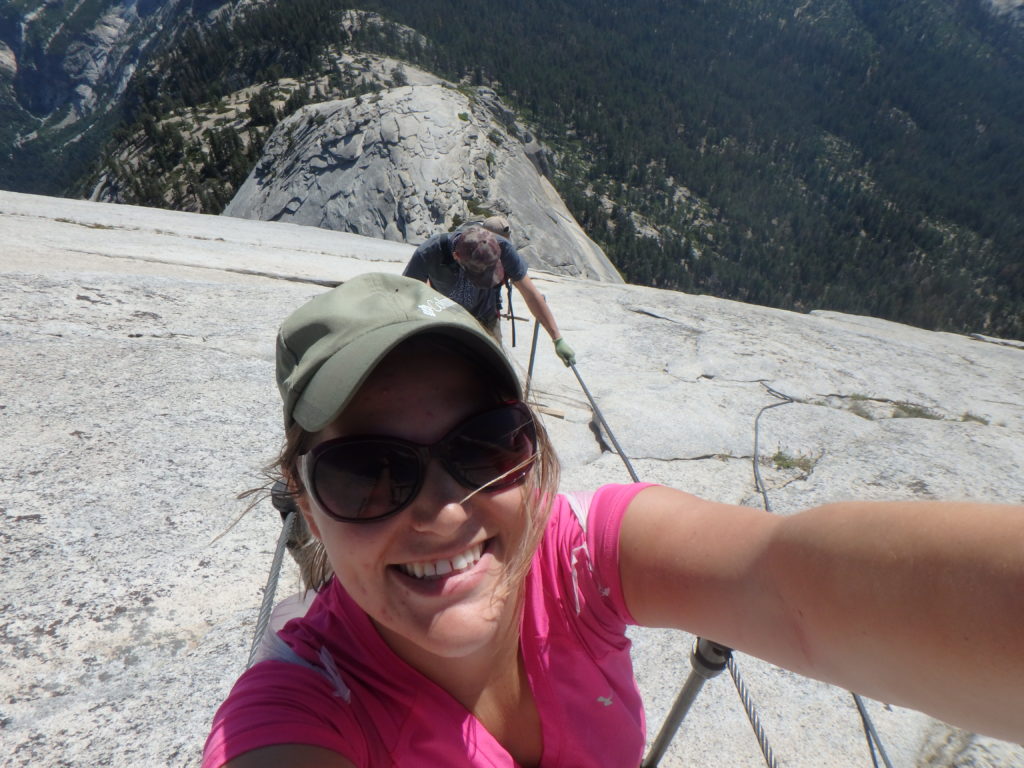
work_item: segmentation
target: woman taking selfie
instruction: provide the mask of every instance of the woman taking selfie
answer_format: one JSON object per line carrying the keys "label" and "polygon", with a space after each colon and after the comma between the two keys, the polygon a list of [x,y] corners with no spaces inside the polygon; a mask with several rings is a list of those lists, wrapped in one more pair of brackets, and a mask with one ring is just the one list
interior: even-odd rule
{"label": "woman taking selfie", "polygon": [[558,462],[542,426],[524,402],[517,376],[501,350],[469,313],[415,279],[369,273],[314,298],[286,319],[278,336],[277,379],[284,403],[285,445],[276,464],[316,542],[312,584],[317,593],[307,613],[272,638],[270,655],[244,673],[216,715],[203,760],[209,768],[396,766],[638,766],[644,749],[645,725],[624,631],[629,624],[683,629],[804,674],[893,704],[914,707],[961,726],[1007,739],[1024,739],[1024,507],[962,503],[841,503],[781,518],[756,509],[711,502],[660,485],[608,485],[587,494],[558,494]]}

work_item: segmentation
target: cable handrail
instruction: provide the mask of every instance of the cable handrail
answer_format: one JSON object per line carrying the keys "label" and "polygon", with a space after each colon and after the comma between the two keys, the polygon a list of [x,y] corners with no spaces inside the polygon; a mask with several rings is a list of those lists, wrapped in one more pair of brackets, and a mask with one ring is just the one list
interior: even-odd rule
{"label": "cable handrail", "polygon": [[[752,459],[755,481],[755,487],[762,497],[765,510],[774,514],[767,494],[767,490],[760,473],[758,464],[759,450],[759,427],[760,419],[764,412],[773,408],[797,402],[795,399],[774,389],[764,382],[760,382],[768,393],[781,401],[764,406],[759,410],[754,422],[754,442]],[[882,758],[886,768],[894,768],[887,754],[875,727],[860,696],[855,693],[851,692],[861,719],[874,768],[878,768],[878,755]],[[764,753],[767,759],[768,753]],[[741,691],[741,701],[743,696]]]}
{"label": "cable handrail", "polygon": [[[293,500],[289,496],[286,502],[282,498],[276,483],[271,494],[274,505],[281,513],[283,518],[281,531],[279,535],[265,589],[246,666],[247,669],[254,664],[265,633],[267,629],[273,608],[273,602],[279,579],[284,552],[296,517],[298,513]],[[280,505],[287,502],[291,504],[290,508],[283,509]]]}
{"label": "cable handrail", "polygon": [[734,657],[730,655],[726,664],[728,668],[744,710],[753,729],[764,759],[769,768],[779,768],[773,751],[767,739],[767,735],[748,689],[739,673]]}
{"label": "cable handrail", "polygon": [[[749,695],[744,693],[746,689],[733,659],[731,649],[698,636],[695,642],[695,648],[691,658],[692,670],[679,693],[641,768],[655,768],[663,755],[704,683],[727,665],[740,693],[740,697],[769,768],[778,768],[775,758]],[[570,363],[568,367],[572,370],[598,419],[633,481],[640,482],[638,475],[607,422],[574,363]],[[720,656],[723,660],[721,666],[707,663],[706,655]]]}

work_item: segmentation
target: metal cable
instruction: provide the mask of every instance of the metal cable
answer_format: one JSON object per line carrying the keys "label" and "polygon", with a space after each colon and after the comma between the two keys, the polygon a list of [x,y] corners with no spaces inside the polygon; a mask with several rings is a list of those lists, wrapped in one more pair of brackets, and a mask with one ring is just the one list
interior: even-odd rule
{"label": "metal cable", "polygon": [[[745,710],[753,728],[759,745],[769,768],[779,768],[751,699],[740,677],[731,652],[728,656],[727,664]],[[575,365],[569,364],[587,398],[634,482],[640,481],[629,460],[623,451],[599,408],[590,393]],[[667,742],[661,748],[659,752],[649,756],[643,767],[656,765],[667,746]],[[756,460],[757,450],[757,433],[755,420],[755,474],[757,474]],[[793,400],[768,388],[777,397],[784,398],[786,402],[793,402]],[[762,412],[768,408],[786,404],[784,401],[762,409]],[[681,713],[685,717],[685,710]]]}
{"label": "metal cable", "polygon": [[759,421],[762,415],[766,410],[795,402],[795,400],[786,395],[778,392],[767,385],[762,383],[769,393],[782,401],[762,407],[755,418],[754,427],[753,468],[755,479],[755,486],[762,497],[765,510],[770,512],[772,511],[765,486],[761,477],[758,464],[759,448]]}
{"label": "metal cable", "polygon": [[878,764],[875,752],[876,747],[884,763],[887,768],[893,768],[893,764],[888,757],[883,745],[861,697],[855,693],[851,693],[860,714],[864,728],[874,767],[878,768]]}
{"label": "metal cable", "polygon": [[280,573],[282,560],[297,512],[296,510],[290,510],[284,517],[281,531],[279,535],[259,614],[246,668],[252,666],[269,622]]}
{"label": "metal cable", "polygon": [[610,428],[603,415],[590,393],[574,363],[569,366],[575,375],[584,393],[605,430],[615,449],[625,465],[630,476],[633,482],[640,482],[639,478],[633,468],[628,458],[622,449]]}
{"label": "metal cable", "polygon": [[767,737],[749,692],[740,675],[733,656],[730,655],[727,661],[727,667],[732,678],[742,704],[753,729],[766,763],[771,768],[779,768],[772,747],[768,744]]}
{"label": "metal cable", "polygon": [[862,724],[870,756],[873,764],[873,768],[879,768],[878,764],[878,760],[874,743],[871,734],[868,729],[868,722],[865,718],[865,712],[861,707],[861,702],[859,702],[857,694],[852,694],[861,716]]}
{"label": "metal cable", "polygon": [[[793,398],[777,391],[762,382],[766,390],[781,401],[762,407],[755,418],[754,427],[753,468],[756,487],[762,497],[765,510],[773,513],[766,489],[760,474],[758,462],[759,450],[759,420],[765,411],[779,406],[797,402]],[[876,748],[887,768],[893,768],[878,734],[860,696],[855,693],[851,693],[859,712],[874,768],[878,768],[878,762],[876,754]],[[738,676],[733,671],[733,662],[730,657],[730,671],[736,681]],[[767,761],[770,748],[765,754]],[[745,696],[740,692],[741,700]],[[739,691],[739,682],[736,687]],[[751,719],[752,725],[755,720]],[[758,737],[760,743],[760,733]]]}

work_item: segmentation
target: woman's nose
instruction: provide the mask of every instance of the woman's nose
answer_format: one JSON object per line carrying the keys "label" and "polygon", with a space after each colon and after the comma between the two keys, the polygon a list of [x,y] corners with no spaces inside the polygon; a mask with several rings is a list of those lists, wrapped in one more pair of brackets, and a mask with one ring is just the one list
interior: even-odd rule
{"label": "woman's nose", "polygon": [[462,525],[470,517],[470,512],[461,502],[469,492],[449,474],[440,461],[432,459],[427,466],[422,487],[410,506],[410,512],[413,526],[417,531],[440,533],[448,532]]}

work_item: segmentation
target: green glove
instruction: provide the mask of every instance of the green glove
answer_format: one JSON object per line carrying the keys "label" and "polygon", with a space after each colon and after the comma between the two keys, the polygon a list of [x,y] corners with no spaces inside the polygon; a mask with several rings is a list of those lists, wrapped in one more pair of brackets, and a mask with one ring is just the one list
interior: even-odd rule
{"label": "green glove", "polygon": [[561,337],[554,340],[555,350],[558,357],[562,360],[566,367],[575,364],[575,353],[568,343]]}

